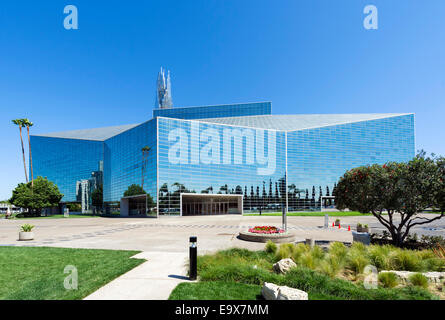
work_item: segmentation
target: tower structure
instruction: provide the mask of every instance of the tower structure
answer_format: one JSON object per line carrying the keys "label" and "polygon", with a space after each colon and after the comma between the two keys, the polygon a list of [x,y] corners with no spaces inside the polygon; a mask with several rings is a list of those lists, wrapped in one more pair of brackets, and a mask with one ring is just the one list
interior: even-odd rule
{"label": "tower structure", "polygon": [[167,71],[167,78],[165,75],[165,71],[161,66],[161,70],[158,74],[157,83],[157,108],[163,109],[168,108],[172,108],[173,106],[171,91],[170,71]]}

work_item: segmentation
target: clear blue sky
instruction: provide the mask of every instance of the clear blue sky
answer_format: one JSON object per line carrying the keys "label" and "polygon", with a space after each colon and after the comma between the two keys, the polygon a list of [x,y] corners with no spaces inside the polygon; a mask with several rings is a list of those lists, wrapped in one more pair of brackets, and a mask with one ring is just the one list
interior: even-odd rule
{"label": "clear blue sky", "polygon": [[[27,117],[36,123],[31,132],[39,133],[135,123],[150,119],[155,97],[155,79],[160,66],[164,66],[172,71],[173,99],[175,106],[186,106],[259,101],[272,101],[273,112],[277,114],[312,113],[349,113],[414,112],[416,116],[416,148],[445,155],[445,18],[445,0],[416,1],[360,0],[273,0],[115,1],[8,1],[0,3],[0,151],[0,200],[10,198],[10,192],[24,177],[20,150],[18,129],[11,124],[12,118]],[[378,7],[379,30],[365,30],[363,26],[363,9],[369,3]],[[63,29],[64,5],[75,4],[79,12],[79,30]]]}

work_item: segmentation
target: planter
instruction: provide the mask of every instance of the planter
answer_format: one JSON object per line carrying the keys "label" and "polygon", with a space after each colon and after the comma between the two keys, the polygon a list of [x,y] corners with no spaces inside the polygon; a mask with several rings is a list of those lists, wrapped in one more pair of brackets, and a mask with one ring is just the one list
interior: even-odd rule
{"label": "planter", "polygon": [[366,245],[369,245],[371,240],[370,235],[369,233],[363,232],[358,232],[352,231],[353,241],[354,242],[360,242]]}
{"label": "planter", "polygon": [[275,243],[286,243],[293,242],[295,239],[295,235],[291,233],[288,232],[271,234],[266,234],[252,233],[247,231],[243,231],[239,233],[239,239],[243,240],[256,242],[260,242],[264,243],[270,240]]}
{"label": "planter", "polygon": [[33,240],[34,238],[34,233],[32,232],[26,232],[22,231],[20,232],[19,233],[19,240],[22,241]]}
{"label": "planter", "polygon": [[341,225],[340,224],[340,221],[335,221],[334,225],[337,226]]}
{"label": "planter", "polygon": [[357,232],[363,232],[370,233],[370,231],[369,227],[367,227],[357,226]]}

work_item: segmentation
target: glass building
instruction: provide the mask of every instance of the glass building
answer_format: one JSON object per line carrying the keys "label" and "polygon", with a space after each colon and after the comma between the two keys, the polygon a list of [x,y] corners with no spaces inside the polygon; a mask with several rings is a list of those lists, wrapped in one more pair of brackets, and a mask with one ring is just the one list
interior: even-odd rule
{"label": "glass building", "polygon": [[[62,132],[32,136],[34,176],[43,176],[56,183],[64,196],[62,201],[79,203],[84,213],[98,206],[107,212],[118,211],[123,215],[139,214],[146,215],[199,215],[270,211],[277,212],[286,207],[288,211],[319,210],[323,206],[334,205],[333,193],[338,180],[347,170],[357,166],[394,161],[407,161],[414,157],[414,114],[370,114],[272,115],[270,102],[178,108],[154,109],[152,119],[139,124]],[[135,185],[145,190],[139,194],[127,196],[126,190]],[[100,204],[96,202],[93,193],[98,189],[103,191]],[[146,193],[154,200],[148,207]]]}

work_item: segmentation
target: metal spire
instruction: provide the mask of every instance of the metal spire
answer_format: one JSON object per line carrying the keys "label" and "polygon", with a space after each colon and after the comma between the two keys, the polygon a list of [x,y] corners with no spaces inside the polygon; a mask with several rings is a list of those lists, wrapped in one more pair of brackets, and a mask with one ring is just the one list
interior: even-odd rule
{"label": "metal spire", "polygon": [[165,70],[161,67],[160,71],[158,75],[157,84],[157,107],[162,109],[166,108],[170,108],[173,107],[172,97],[171,92],[171,86],[170,71],[167,72],[167,79],[165,76]]}

